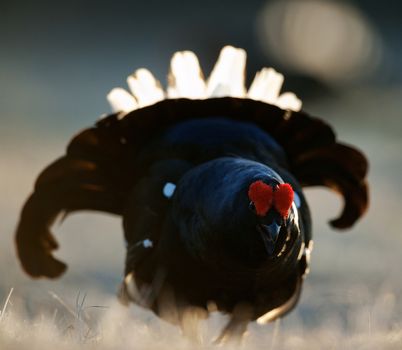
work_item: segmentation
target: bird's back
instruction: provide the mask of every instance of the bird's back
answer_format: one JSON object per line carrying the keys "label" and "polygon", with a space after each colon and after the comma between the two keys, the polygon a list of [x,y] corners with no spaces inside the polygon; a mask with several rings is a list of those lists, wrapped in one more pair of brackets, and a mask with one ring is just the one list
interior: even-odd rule
{"label": "bird's back", "polygon": [[[284,166],[287,164],[285,152],[279,144],[267,133],[254,124],[246,122],[235,121],[224,117],[213,117],[208,119],[193,119],[177,124],[166,131],[162,137],[163,142],[168,146],[173,146],[185,148],[189,147],[195,149],[205,157],[212,158],[226,156],[235,156],[248,158],[252,158],[259,161],[263,161],[270,157],[271,162],[279,163]],[[197,158],[198,154],[194,154],[194,158]]]}

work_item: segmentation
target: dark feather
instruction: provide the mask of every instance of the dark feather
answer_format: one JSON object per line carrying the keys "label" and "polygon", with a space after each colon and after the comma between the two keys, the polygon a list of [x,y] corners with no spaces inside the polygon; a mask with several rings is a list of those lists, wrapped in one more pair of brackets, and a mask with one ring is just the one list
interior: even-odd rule
{"label": "dark feather", "polygon": [[[221,311],[234,313],[240,303],[246,303],[252,312],[248,316],[255,319],[270,311],[277,310],[270,319],[283,315],[295,306],[300,292],[302,278],[308,267],[308,258],[304,247],[309,246],[311,235],[310,213],[300,186],[324,186],[341,194],[344,200],[344,207],[340,217],[330,221],[335,228],[349,228],[364,214],[368,203],[366,177],[368,165],[364,155],[355,148],[338,142],[332,128],[324,122],[303,112],[289,112],[268,104],[252,100],[225,97],[205,100],[176,99],[163,101],[127,114],[114,114],[100,120],[94,127],[84,130],[72,139],[65,155],[46,168],[37,179],[34,190],[23,208],[16,236],[17,251],[24,270],[33,277],[57,277],[65,271],[67,265],[53,258],[52,252],[58,246],[49,229],[59,214],[82,210],[95,210],[122,216],[127,247],[125,275],[130,275],[140,290],[148,290],[139,298],[157,313],[161,313],[161,301],[173,290],[180,307],[193,306],[206,310],[208,300],[214,300]],[[268,177],[289,183],[300,199],[300,207],[295,209],[294,216],[281,222],[283,255],[277,253],[278,260],[268,260],[260,236],[248,236],[255,231],[256,222],[249,209],[247,190],[250,181]],[[178,183],[179,188],[171,201],[162,194],[166,182]],[[129,288],[122,287],[126,300]],[[152,248],[142,243],[151,240]],[[147,302],[144,295],[153,295]]]}

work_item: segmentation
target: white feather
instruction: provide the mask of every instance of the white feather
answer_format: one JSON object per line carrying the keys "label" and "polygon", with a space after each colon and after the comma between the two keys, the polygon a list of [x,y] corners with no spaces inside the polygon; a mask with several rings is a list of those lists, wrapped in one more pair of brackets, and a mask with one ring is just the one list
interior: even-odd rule
{"label": "white feather", "polygon": [[127,79],[128,86],[138,102],[138,106],[142,107],[153,104],[159,101],[164,99],[164,92],[159,81],[157,81],[149,70],[143,68],[137,70],[134,74],[130,75]]}
{"label": "white feather", "polygon": [[176,187],[176,185],[170,182],[167,182],[163,188],[163,195],[167,198],[171,198],[173,195],[175,191]]}
{"label": "white feather", "polygon": [[297,97],[294,93],[290,92],[286,92],[282,94],[281,94],[277,100],[276,103],[277,106],[283,109],[288,109],[296,112],[301,110],[302,105],[302,101],[299,99]]}
{"label": "white feather", "polygon": [[121,88],[114,88],[108,93],[107,98],[108,101],[111,106],[113,111],[118,112],[122,111],[125,112],[129,112],[138,108],[138,105],[134,97],[125,90]]}
{"label": "white feather", "polygon": [[197,56],[192,51],[184,51],[180,52],[176,52],[172,58],[170,68],[170,73],[168,79],[169,82],[167,90],[168,96],[170,98],[180,98],[180,97],[196,99],[204,99],[206,96],[206,86]]}
{"label": "white feather", "polygon": [[283,75],[277,72],[272,68],[264,68],[257,73],[252,83],[248,92],[248,97],[252,99],[261,101],[272,104],[275,104],[280,92],[284,79]]}
{"label": "white feather", "polygon": [[121,88],[115,88],[108,94],[107,98],[114,111],[128,112],[132,110],[153,104],[165,98],[181,98],[206,99],[212,97],[219,97],[228,96],[242,98],[248,98],[276,105],[283,109],[297,111],[301,110],[302,102],[295,94],[290,92],[280,93],[284,79],[283,75],[277,72],[272,68],[262,68],[256,75],[247,93],[245,86],[245,75],[246,53],[243,49],[226,46],[222,50],[207,82],[204,81],[203,74],[198,59],[194,53],[190,51],[177,52],[173,55],[170,66],[169,80],[166,95],[160,84],[148,70],[140,69],[126,79],[133,95]]}
{"label": "white feather", "polygon": [[207,97],[220,97],[224,96],[241,97],[239,98],[245,97],[245,75],[246,53],[243,49],[235,48],[231,46],[227,46],[222,49],[216,64],[212,71],[207,84]]}

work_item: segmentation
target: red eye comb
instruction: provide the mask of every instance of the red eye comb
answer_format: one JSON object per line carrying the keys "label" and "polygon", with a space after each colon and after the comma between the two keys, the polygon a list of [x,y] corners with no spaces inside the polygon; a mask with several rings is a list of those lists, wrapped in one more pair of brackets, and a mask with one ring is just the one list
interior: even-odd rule
{"label": "red eye comb", "polygon": [[285,218],[288,216],[290,208],[291,208],[294,196],[294,193],[292,188],[290,184],[284,183],[286,184],[279,184],[274,193],[274,203],[275,209],[279,212],[281,216]]}
{"label": "red eye comb", "polygon": [[273,199],[273,191],[272,187],[264,183],[264,182],[260,180],[252,183],[249,188],[248,195],[249,199],[253,202],[257,215],[261,216],[265,216],[269,209],[271,208]]}
{"label": "red eye comb", "polygon": [[294,195],[293,189],[290,184],[281,184],[276,187],[275,190],[270,186],[266,184],[263,181],[259,180],[252,183],[249,188],[248,192],[248,196],[250,200],[254,204],[257,215],[261,216],[265,216],[272,206],[277,210],[282,217],[286,218],[288,215],[293,201]]}

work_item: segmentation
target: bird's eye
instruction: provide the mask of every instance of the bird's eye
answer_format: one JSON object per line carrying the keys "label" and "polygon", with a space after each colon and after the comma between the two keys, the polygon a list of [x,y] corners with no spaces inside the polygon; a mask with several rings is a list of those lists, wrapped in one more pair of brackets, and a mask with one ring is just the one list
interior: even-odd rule
{"label": "bird's eye", "polygon": [[249,209],[253,212],[255,213],[256,212],[256,208],[254,202],[250,201],[249,205]]}

